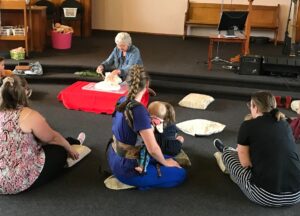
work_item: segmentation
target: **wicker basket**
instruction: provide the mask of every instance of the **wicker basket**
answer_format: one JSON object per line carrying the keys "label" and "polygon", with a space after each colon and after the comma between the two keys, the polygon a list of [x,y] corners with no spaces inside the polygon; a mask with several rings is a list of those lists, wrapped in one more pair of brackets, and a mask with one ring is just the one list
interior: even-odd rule
{"label": "wicker basket", "polygon": [[20,52],[10,51],[10,53],[11,59],[18,60],[24,60],[25,58],[25,50],[24,52]]}
{"label": "wicker basket", "polygon": [[23,28],[14,28],[13,30],[12,28],[13,35],[16,36],[24,36],[25,34],[25,29]]}
{"label": "wicker basket", "polygon": [[13,26],[1,26],[0,29],[0,35],[5,36],[13,35],[12,34],[12,30]]}
{"label": "wicker basket", "polygon": [[77,12],[78,8],[63,8],[64,13],[64,17],[75,18],[77,16]]}

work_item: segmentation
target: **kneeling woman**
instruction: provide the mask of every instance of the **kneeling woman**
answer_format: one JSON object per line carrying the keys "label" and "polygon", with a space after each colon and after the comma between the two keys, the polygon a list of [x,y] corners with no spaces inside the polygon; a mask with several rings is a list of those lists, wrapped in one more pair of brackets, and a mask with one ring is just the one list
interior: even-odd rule
{"label": "kneeling woman", "polygon": [[[142,96],[146,90],[149,80],[147,75],[142,66],[134,65],[130,70],[127,79],[129,87],[129,92],[126,98],[125,97],[121,98],[115,112],[113,119],[113,124],[112,129],[114,141],[108,146],[108,159],[109,165],[115,177],[123,183],[134,186],[142,190],[161,187],[174,187],[182,183],[186,177],[186,171],[178,165],[178,163],[171,158],[166,159],[162,153],[160,148],[156,141],[151,125],[150,116],[146,108],[141,105],[132,105],[141,101]],[[147,172],[142,174],[138,173],[135,169],[138,165],[137,158],[139,154],[139,148],[137,144],[139,140],[139,135],[146,146],[148,152],[152,157],[147,169]]]}
{"label": "kneeling woman", "polygon": [[219,150],[223,152],[223,161],[232,179],[241,189],[248,198],[254,202],[264,206],[277,207],[281,206],[292,205],[300,201],[300,159],[291,129],[283,114],[276,109],[276,101],[274,97],[271,93],[262,91],[253,94],[248,105],[251,112],[252,119],[244,121],[239,129],[237,151],[229,147],[224,148],[222,144],[219,140],[215,140],[215,145]]}

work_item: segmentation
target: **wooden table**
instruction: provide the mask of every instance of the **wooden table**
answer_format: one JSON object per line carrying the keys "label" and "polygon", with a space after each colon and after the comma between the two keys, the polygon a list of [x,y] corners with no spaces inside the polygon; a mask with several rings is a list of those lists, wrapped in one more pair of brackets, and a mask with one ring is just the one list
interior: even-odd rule
{"label": "wooden table", "polygon": [[209,37],[210,40],[208,50],[208,70],[211,70],[212,68],[212,60],[213,50],[213,46],[215,42],[230,43],[240,43],[241,45],[241,54],[243,54],[245,50],[245,44],[246,38],[244,37],[229,38],[225,37],[222,35],[214,35]]}

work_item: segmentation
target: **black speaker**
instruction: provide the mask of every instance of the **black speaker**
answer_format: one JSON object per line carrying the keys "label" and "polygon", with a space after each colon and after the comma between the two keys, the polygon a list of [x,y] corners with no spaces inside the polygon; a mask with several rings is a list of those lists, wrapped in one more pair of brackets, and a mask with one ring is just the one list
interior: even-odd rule
{"label": "black speaker", "polygon": [[262,67],[263,71],[265,71],[265,73],[269,73],[270,75],[289,76],[293,77],[299,75],[300,75],[300,58],[298,57],[275,56],[274,56],[265,56],[263,60]]}
{"label": "black speaker", "polygon": [[250,55],[246,56],[242,56],[240,60],[240,67],[239,74],[246,75],[261,75],[262,57],[263,56],[255,55]]}

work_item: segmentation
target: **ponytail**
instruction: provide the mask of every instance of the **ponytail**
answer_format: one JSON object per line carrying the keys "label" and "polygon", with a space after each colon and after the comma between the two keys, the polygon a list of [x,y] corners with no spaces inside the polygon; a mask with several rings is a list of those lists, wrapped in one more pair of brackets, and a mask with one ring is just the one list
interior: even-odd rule
{"label": "ponytail", "polygon": [[164,102],[164,104],[166,108],[166,114],[164,120],[164,122],[172,124],[176,122],[175,117],[175,112],[174,108],[170,103]]}
{"label": "ponytail", "polygon": [[133,65],[130,69],[129,73],[126,79],[127,82],[129,87],[129,91],[126,100],[122,103],[118,105],[117,104],[116,110],[119,112],[124,112],[129,102],[135,99],[136,95],[146,87],[147,83],[149,80],[149,78],[144,69],[143,66],[137,65]]}

